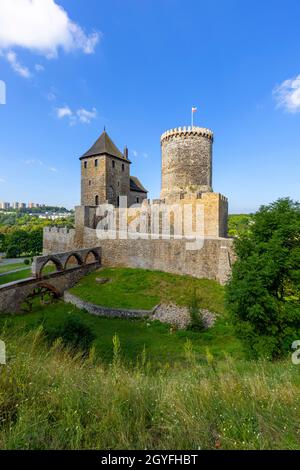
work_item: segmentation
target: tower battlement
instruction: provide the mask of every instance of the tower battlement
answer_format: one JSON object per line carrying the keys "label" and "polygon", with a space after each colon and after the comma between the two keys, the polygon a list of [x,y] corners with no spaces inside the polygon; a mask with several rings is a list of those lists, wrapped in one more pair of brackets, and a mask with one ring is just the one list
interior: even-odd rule
{"label": "tower battlement", "polygon": [[161,137],[161,144],[164,140],[168,140],[177,137],[189,135],[193,136],[201,135],[199,136],[205,137],[213,141],[214,136],[213,132],[209,129],[200,127],[190,126],[183,126],[185,127],[180,127],[172,129],[169,130],[163,133]]}

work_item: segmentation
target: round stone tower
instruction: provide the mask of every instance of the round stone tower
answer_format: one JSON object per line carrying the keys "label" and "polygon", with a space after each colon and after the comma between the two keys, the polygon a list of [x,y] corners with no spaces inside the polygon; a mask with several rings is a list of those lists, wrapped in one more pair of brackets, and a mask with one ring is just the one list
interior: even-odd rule
{"label": "round stone tower", "polygon": [[162,178],[161,199],[171,202],[188,197],[195,197],[204,192],[212,192],[212,156],[213,132],[209,129],[197,127],[179,127],[166,132],[161,136],[162,158]]}

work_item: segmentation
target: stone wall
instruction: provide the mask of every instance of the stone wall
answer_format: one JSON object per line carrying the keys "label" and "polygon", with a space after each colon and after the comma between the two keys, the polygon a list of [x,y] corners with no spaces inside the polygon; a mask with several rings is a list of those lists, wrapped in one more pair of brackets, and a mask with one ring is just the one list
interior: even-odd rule
{"label": "stone wall", "polygon": [[130,192],[130,162],[125,159],[121,159],[106,155],[83,158],[81,161],[81,204],[84,206],[94,206],[105,203],[107,201],[112,204],[117,205],[118,203],[118,197],[122,195],[127,197],[129,200]]}
{"label": "stone wall", "polygon": [[143,202],[145,200],[147,200],[147,193],[145,193],[137,191],[132,191],[131,189],[129,196],[129,204],[127,205],[131,206],[135,204],[139,204]]}
{"label": "stone wall", "polygon": [[30,294],[36,289],[41,287],[45,287],[53,292],[58,296],[62,296],[64,291],[72,287],[85,275],[93,271],[99,267],[99,262],[73,268],[66,271],[53,273],[46,276],[41,279],[34,277],[14,282],[0,286],[0,313],[14,313],[19,311],[23,303]]}
{"label": "stone wall", "polygon": [[162,158],[162,183],[161,198],[168,202],[170,200],[179,199],[180,195],[192,193],[212,191],[212,155],[213,133],[208,129],[196,127],[191,128],[181,127],[166,132],[161,136]]}
{"label": "stone wall", "polygon": [[[81,160],[81,205],[92,206],[96,205],[95,199],[97,195],[99,199],[99,204],[105,201],[107,196],[106,193],[106,164],[107,166],[106,156],[102,155],[104,156],[91,157]],[[97,166],[94,164],[97,159]]]}
{"label": "stone wall", "polygon": [[137,310],[121,309],[105,307],[88,302],[81,299],[67,291],[64,294],[64,298],[65,302],[70,303],[81,309],[85,310],[92,315],[109,317],[130,318],[141,318],[153,315],[158,306],[155,307],[151,310]]}
{"label": "stone wall", "polygon": [[107,157],[106,166],[106,179],[107,195],[106,200],[111,204],[117,206],[119,196],[126,196],[129,201],[130,189],[130,162],[125,160],[121,160],[113,157]]}
{"label": "stone wall", "polygon": [[75,229],[71,229],[54,227],[45,227],[43,233],[43,250],[44,254],[61,252],[73,250],[76,248],[75,237]]}
{"label": "stone wall", "polygon": [[[101,264],[104,266],[121,266],[136,267],[157,270],[179,274],[185,274],[200,278],[214,279],[224,285],[231,272],[231,266],[235,259],[233,248],[233,240],[225,238],[207,238],[203,240],[203,248],[189,251],[187,240],[150,240],[133,239],[121,240],[98,240],[96,230],[85,227],[83,230],[82,246],[86,247],[101,246]],[[45,253],[60,251],[60,238],[58,232],[52,232],[53,238],[48,231],[48,235],[44,247]],[[74,248],[73,244],[73,238],[71,235],[68,243],[64,235],[63,240],[64,247],[70,250]]]}

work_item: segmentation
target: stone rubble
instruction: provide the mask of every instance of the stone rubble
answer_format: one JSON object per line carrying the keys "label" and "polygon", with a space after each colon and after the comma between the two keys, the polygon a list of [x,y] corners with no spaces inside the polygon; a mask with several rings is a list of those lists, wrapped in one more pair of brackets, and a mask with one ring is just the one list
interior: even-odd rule
{"label": "stone rubble", "polygon": [[[158,320],[164,323],[168,323],[179,329],[185,329],[188,325],[190,321],[190,316],[189,311],[187,307],[180,306],[173,304],[160,304],[155,311],[152,317],[152,320]],[[201,309],[206,328],[212,327],[216,319],[216,314],[211,312],[206,309]]]}

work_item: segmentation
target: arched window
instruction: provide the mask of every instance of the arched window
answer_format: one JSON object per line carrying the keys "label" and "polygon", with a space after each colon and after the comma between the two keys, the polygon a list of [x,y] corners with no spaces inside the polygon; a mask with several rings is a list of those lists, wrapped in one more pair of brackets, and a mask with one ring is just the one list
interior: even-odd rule
{"label": "arched window", "polygon": [[99,204],[99,197],[97,194],[95,197],[95,205],[98,206]]}

